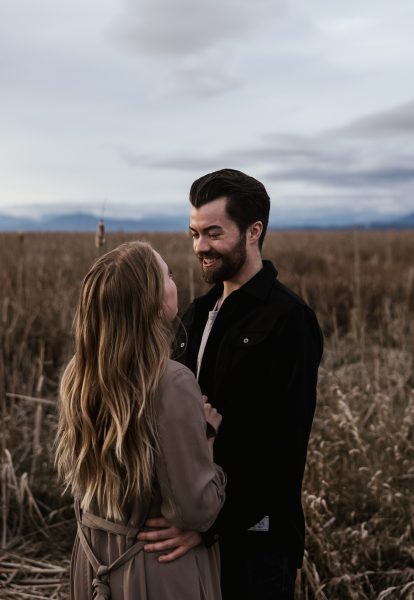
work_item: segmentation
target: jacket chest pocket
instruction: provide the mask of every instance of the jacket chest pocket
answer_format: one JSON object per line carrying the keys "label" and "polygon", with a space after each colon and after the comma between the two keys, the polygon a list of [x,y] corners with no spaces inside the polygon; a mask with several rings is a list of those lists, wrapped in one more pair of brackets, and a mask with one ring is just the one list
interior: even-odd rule
{"label": "jacket chest pocket", "polygon": [[229,362],[229,366],[239,368],[241,364],[246,364],[246,368],[250,371],[251,361],[261,361],[268,351],[267,347],[268,331],[245,331],[237,334],[228,345],[228,352],[227,357]]}
{"label": "jacket chest pocket", "polygon": [[267,336],[267,331],[250,331],[246,332],[241,332],[234,338],[233,345],[235,348],[242,349],[242,348],[247,349],[253,348],[264,342]]}

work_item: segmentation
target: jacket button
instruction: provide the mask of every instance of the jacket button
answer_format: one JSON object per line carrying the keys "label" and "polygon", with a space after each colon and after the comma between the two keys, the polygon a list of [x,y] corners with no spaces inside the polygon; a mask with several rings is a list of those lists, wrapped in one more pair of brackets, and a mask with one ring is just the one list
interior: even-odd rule
{"label": "jacket button", "polygon": [[248,343],[249,339],[249,337],[248,339],[247,337],[243,339],[243,343],[246,343],[244,344]]}
{"label": "jacket button", "polygon": [[182,342],[180,345],[181,349],[182,348],[185,346],[185,342]]}

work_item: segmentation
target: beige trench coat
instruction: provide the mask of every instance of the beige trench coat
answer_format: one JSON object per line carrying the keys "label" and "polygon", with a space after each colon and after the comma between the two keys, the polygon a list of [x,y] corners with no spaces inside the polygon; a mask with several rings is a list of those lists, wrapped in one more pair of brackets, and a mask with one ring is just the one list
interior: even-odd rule
{"label": "beige trench coat", "polygon": [[[136,536],[145,517],[162,515],[179,528],[203,532],[208,529],[215,520],[224,501],[225,476],[221,468],[211,461],[206,440],[206,426],[200,389],[191,371],[180,363],[170,360],[161,382],[158,398],[160,453],[156,461],[156,491],[151,506],[141,506],[138,500],[126,522],[112,523],[88,512],[78,514],[81,524],[73,547],[70,577],[71,581],[71,600],[90,600],[94,598],[117,600],[220,600],[220,572],[218,543],[209,548],[201,544],[173,562],[161,565],[157,560],[160,553],[147,553],[142,550],[143,543],[136,540]],[[107,569],[115,561],[119,563],[114,565]]]}

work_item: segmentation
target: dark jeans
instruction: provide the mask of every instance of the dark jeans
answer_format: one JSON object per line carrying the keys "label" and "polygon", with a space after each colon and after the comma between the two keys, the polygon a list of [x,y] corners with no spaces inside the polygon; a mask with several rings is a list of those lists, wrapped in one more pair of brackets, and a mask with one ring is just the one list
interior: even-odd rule
{"label": "dark jeans", "polygon": [[247,559],[250,595],[251,600],[293,600],[296,576],[297,572],[297,567],[291,564],[289,560],[286,556],[277,556],[267,553],[262,555],[257,555]]}
{"label": "dark jeans", "polygon": [[269,551],[257,552],[257,551],[246,556],[232,554],[227,552],[221,554],[222,594],[223,600],[294,600],[294,591],[297,572],[297,567],[289,561],[288,557]]}

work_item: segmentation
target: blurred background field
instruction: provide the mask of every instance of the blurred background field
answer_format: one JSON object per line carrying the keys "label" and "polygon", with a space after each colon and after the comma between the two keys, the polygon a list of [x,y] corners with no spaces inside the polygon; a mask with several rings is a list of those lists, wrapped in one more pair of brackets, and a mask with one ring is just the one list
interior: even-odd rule
{"label": "blurred background field", "polygon": [[[414,598],[413,496],[414,492],[414,381],[413,368],[414,330],[414,230],[394,231],[345,230],[341,231],[269,231],[262,256],[274,260],[281,281],[298,293],[315,309],[325,335],[325,352],[320,371],[318,403],[310,444],[303,493],[307,524],[307,549],[297,585],[297,600]],[[53,468],[52,444],[56,422],[56,403],[60,373],[71,353],[71,322],[81,280],[95,256],[129,239],[149,239],[171,266],[179,291],[180,312],[192,298],[205,290],[186,233],[107,234],[105,247],[96,249],[93,234],[15,234],[0,234],[0,439],[1,461],[0,598],[68,598],[68,568],[75,529],[70,497],[62,495]]]}

